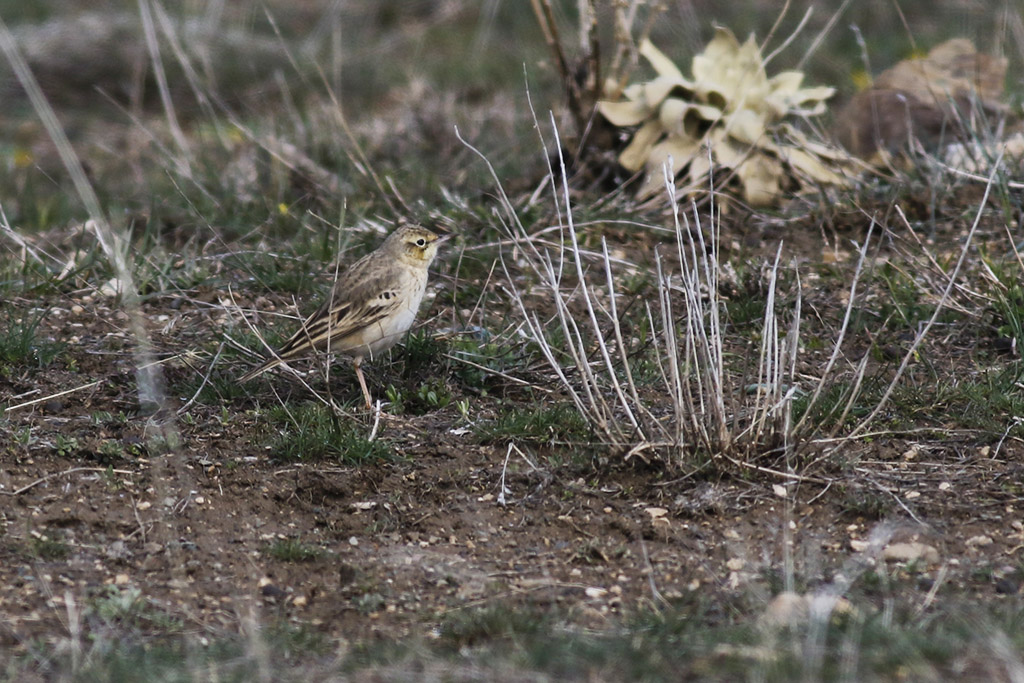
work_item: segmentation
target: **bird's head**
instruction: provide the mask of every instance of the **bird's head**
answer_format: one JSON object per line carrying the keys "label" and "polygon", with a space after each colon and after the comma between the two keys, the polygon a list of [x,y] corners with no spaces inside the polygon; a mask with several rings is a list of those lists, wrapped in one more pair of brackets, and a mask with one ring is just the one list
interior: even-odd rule
{"label": "bird's head", "polygon": [[389,248],[393,249],[398,257],[404,261],[413,264],[427,266],[434,260],[439,246],[451,236],[450,234],[440,235],[426,228],[416,225],[405,225],[396,230],[387,240]]}

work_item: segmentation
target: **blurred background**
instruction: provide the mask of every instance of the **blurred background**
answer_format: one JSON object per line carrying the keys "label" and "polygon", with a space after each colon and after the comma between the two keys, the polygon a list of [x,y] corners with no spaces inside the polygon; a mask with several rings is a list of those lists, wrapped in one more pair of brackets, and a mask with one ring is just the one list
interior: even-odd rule
{"label": "blurred background", "polygon": [[[427,78],[435,89],[452,89],[468,100],[499,88],[522,89],[523,66],[532,77],[543,79],[548,57],[529,2],[521,0],[273,0],[190,0],[162,5],[169,18],[179,23],[181,47],[203,62],[204,76],[215,78],[225,97],[256,96],[279,69],[287,79],[312,77],[319,71],[355,105],[367,107],[386,99],[393,89],[418,78]],[[952,37],[970,37],[981,51],[1007,56],[1013,64],[1021,65],[1024,39],[1020,6],[1010,2],[971,0],[910,1],[872,0],[789,3],[778,0],[724,2],[673,0],[653,27],[652,38],[670,56],[680,59],[699,51],[711,36],[715,25],[725,25],[741,38],[752,32],[762,39],[782,15],[776,41],[791,34],[809,9],[811,14],[790,48],[777,58],[781,67],[797,63],[825,28],[831,26],[805,64],[812,78],[849,92],[857,87],[857,73],[864,68],[864,57],[877,70]],[[4,0],[0,5],[0,16],[16,33],[29,61],[56,99],[89,102],[96,87],[125,102],[146,95],[146,46],[138,3],[127,0],[33,1]],[[577,2],[564,0],[551,3],[565,33],[576,32]],[[1020,69],[1011,69],[1011,89],[1020,90]],[[174,84],[173,55],[164,56]],[[597,2],[598,9],[608,16],[611,3]]]}
{"label": "blurred background", "polygon": [[[380,188],[364,182],[359,156],[392,174],[408,198],[427,197],[442,187],[478,191],[478,174],[468,174],[469,152],[455,139],[454,127],[490,157],[504,178],[535,178],[544,165],[527,100],[527,90],[538,113],[562,111],[564,92],[530,3],[523,0],[192,0],[164,4],[123,0],[2,0],[0,13],[104,197],[130,211],[158,212],[179,189],[166,186],[167,173],[154,175],[149,166],[189,167],[189,180],[204,186],[198,194],[222,198],[207,210],[197,205],[173,208],[209,222],[264,221],[278,204],[354,197],[352,207]],[[714,25],[726,25],[741,39],[753,32],[762,41],[775,26],[766,54],[796,35],[772,62],[771,70],[799,67],[807,72],[807,84],[835,86],[838,104],[871,82],[869,76],[952,37],[969,37],[980,51],[1009,58],[1008,97],[1015,104],[1024,90],[1024,27],[1018,3],[974,0],[785,3],[780,0],[722,2],[673,0],[653,25],[652,41],[684,68],[713,35]],[[11,193],[0,191],[10,221],[43,229],[65,205],[61,165],[5,60],[0,75],[0,178]],[[293,146],[310,165],[313,187],[288,187],[295,179],[276,180],[259,154],[280,155],[267,140]],[[552,2],[564,46],[579,46],[578,2]],[[603,45],[613,44],[610,2],[598,2]],[[649,8],[638,5],[636,27],[643,27]]]}

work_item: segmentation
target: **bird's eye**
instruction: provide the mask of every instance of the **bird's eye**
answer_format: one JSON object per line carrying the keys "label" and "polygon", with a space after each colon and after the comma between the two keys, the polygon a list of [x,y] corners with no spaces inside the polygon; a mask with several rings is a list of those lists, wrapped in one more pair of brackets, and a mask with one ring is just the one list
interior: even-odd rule
{"label": "bird's eye", "polygon": [[424,238],[421,238],[417,239],[415,244],[420,247],[424,247],[426,244],[426,242]]}

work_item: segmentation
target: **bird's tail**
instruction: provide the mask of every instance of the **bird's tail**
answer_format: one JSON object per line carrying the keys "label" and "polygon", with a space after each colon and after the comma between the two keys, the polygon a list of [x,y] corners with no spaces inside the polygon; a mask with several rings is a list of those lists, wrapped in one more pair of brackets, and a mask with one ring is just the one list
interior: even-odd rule
{"label": "bird's tail", "polygon": [[240,383],[246,382],[283,363],[284,361],[278,357],[265,362],[259,366],[239,377],[237,381]]}

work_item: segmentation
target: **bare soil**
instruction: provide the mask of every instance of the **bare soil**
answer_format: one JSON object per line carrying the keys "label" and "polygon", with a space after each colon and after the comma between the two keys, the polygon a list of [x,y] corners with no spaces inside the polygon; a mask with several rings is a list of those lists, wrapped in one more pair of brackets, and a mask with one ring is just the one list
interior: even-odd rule
{"label": "bare soil", "polygon": [[[180,449],[153,446],[154,424],[171,422],[170,413],[145,416],[139,411],[134,360],[125,321],[108,298],[77,309],[70,298],[53,300],[40,334],[70,341],[59,362],[0,378],[0,400],[5,406],[51,397],[7,412],[0,458],[0,644],[14,652],[84,632],[119,629],[93,607],[105,598],[137,589],[146,617],[132,624],[133,633],[197,632],[203,634],[234,633],[245,623],[287,620],[348,641],[370,638],[431,637],[451,613],[480,605],[556,607],[582,626],[598,627],[661,602],[698,599],[721,610],[739,601],[756,614],[784,585],[789,566],[803,590],[865,569],[887,543],[918,540],[939,550],[939,562],[914,563],[908,570],[911,603],[926,606],[936,588],[997,600],[1018,592],[1024,535],[1019,508],[1023,449],[1019,441],[928,425],[850,444],[839,458],[825,459],[827,443],[811,451],[799,478],[779,473],[774,465],[746,473],[675,473],[658,464],[556,443],[519,450],[480,440],[452,406],[417,416],[380,415],[379,436],[393,445],[397,458],[353,467],[327,462],[277,462],[266,451],[271,435],[247,399],[216,405],[193,403],[178,420]],[[217,332],[214,314],[192,301],[172,310],[159,300],[144,308],[160,356]],[[289,539],[312,551],[309,557],[283,557],[273,549]],[[166,371],[171,386],[194,371],[172,363]],[[357,398],[343,371],[335,379],[338,394]],[[375,416],[358,413],[350,418],[369,434]]]}

